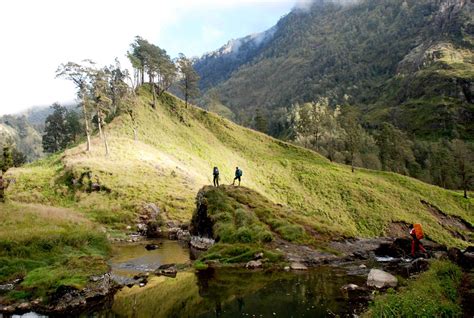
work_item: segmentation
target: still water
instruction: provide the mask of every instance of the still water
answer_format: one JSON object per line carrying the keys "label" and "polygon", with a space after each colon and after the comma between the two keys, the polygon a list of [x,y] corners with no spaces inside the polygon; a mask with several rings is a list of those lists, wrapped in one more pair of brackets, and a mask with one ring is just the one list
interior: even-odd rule
{"label": "still water", "polygon": [[[175,278],[152,276],[146,286],[125,287],[116,294],[111,304],[99,311],[83,314],[82,317],[198,317],[202,318],[217,317],[351,317],[355,309],[360,310],[361,304],[351,302],[341,287],[349,283],[364,285],[366,277],[350,275],[342,268],[324,266],[301,272],[267,271],[253,271],[242,269],[210,269],[198,272],[193,269],[179,273]],[[171,263],[181,264],[190,262],[189,250],[175,241],[160,241],[160,249],[147,251],[144,246],[148,242],[130,245],[118,245],[114,247],[114,256],[111,260],[112,271],[115,275],[126,277],[156,269],[159,265]]]}
{"label": "still water", "polygon": [[[308,317],[351,316],[358,304],[352,304],[340,287],[349,283],[364,284],[366,278],[362,276],[349,276],[344,269],[329,267],[320,267],[308,271],[298,272],[266,271],[252,271],[241,269],[212,269],[196,272],[192,270],[178,273],[177,278],[153,277],[145,287],[136,286],[124,288],[116,294],[112,307],[93,315],[101,317],[270,317]],[[128,246],[119,249],[116,257],[112,259],[112,267],[115,273],[130,274],[134,272],[131,264],[142,269],[153,268],[166,263],[185,263],[189,261],[189,251],[176,242],[164,241],[161,249],[147,252],[142,245]]]}

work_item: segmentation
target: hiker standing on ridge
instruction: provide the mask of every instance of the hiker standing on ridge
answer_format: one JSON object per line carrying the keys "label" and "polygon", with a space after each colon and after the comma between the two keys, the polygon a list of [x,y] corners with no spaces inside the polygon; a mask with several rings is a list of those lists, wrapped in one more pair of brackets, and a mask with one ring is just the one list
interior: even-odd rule
{"label": "hiker standing on ridge", "polygon": [[421,224],[413,224],[415,225],[410,224],[409,228],[411,232],[409,232],[412,239],[411,252],[412,257],[415,257],[415,253],[419,251],[426,253],[425,249],[420,241],[424,236],[421,226]]}
{"label": "hiker standing on ridge", "polygon": [[213,169],[213,181],[214,187],[219,187],[219,171],[218,167],[215,166]]}
{"label": "hiker standing on ridge", "polygon": [[233,181],[233,185],[235,185],[235,181],[238,180],[239,184],[237,185],[240,186],[241,180],[241,176],[242,178],[243,173],[241,169],[238,168],[240,167],[236,167],[235,176],[234,180]]}

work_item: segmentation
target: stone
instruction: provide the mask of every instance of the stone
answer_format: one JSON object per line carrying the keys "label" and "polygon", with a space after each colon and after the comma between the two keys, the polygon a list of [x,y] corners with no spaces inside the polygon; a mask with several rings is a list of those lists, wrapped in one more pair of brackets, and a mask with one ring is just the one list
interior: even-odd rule
{"label": "stone", "polygon": [[364,269],[368,267],[364,264],[363,264],[359,265],[360,270],[361,269]]}
{"label": "stone", "polygon": [[302,264],[297,262],[294,262],[290,264],[290,268],[293,270],[306,270],[308,269],[307,266],[306,266]]}
{"label": "stone", "polygon": [[20,303],[17,307],[17,310],[22,311],[27,311],[31,309],[31,304],[27,302],[22,302],[24,303]]}
{"label": "stone", "polygon": [[9,291],[13,290],[15,286],[13,285],[15,284],[10,284],[12,283],[8,284],[0,285],[0,291]]}
{"label": "stone", "polygon": [[262,262],[259,260],[254,260],[247,262],[245,266],[245,268],[249,269],[253,269],[260,268],[263,266]]}
{"label": "stone", "polygon": [[157,204],[151,203],[146,203],[144,206],[144,212],[150,215],[153,219],[160,214],[160,209],[155,205]]}
{"label": "stone", "polygon": [[101,187],[99,183],[95,182],[96,183],[92,183],[91,186],[91,191],[97,192],[101,190]]}
{"label": "stone", "polygon": [[159,270],[168,269],[174,267],[175,267],[177,266],[173,263],[169,264],[163,264],[158,267]]}
{"label": "stone", "polygon": [[182,229],[178,227],[173,227],[168,229],[168,238],[171,240],[176,240],[178,239],[178,235],[177,233]]}
{"label": "stone", "polygon": [[342,287],[341,286],[341,290],[349,291],[356,290],[360,288],[358,285],[354,284],[347,284]]}
{"label": "stone", "polygon": [[2,308],[1,311],[1,312],[6,313],[12,313],[14,312],[16,308],[13,306],[6,306]]}
{"label": "stone", "polygon": [[127,225],[126,228],[127,230],[131,230],[132,227],[129,225]]}
{"label": "stone", "polygon": [[437,251],[433,253],[433,256],[434,258],[440,260],[438,259],[444,260],[442,259],[447,259],[448,257],[448,253],[444,251]]}
{"label": "stone", "polygon": [[290,270],[290,266],[285,266],[284,269],[285,271],[289,271]]}
{"label": "stone", "polygon": [[41,304],[42,300],[41,298],[38,298],[32,301],[31,300],[31,304],[34,306],[37,306]]}
{"label": "stone", "polygon": [[188,242],[190,242],[191,238],[191,235],[189,231],[187,230],[180,229],[176,234],[177,240]]}
{"label": "stone", "polygon": [[415,274],[417,274],[426,271],[430,265],[429,261],[423,258],[418,258],[408,262],[403,262],[393,263],[388,265],[384,267],[384,269],[406,278],[408,278]]}
{"label": "stone", "polygon": [[155,272],[155,274],[165,276],[174,278],[177,274],[177,268],[175,264],[164,264],[160,266],[159,267]]}
{"label": "stone", "polygon": [[468,270],[470,270],[473,268],[474,264],[474,253],[470,252],[464,252],[463,255],[462,260],[460,265],[464,268]]}
{"label": "stone", "polygon": [[381,288],[392,287],[396,287],[398,283],[398,279],[394,276],[391,274],[381,270],[377,269],[371,269],[369,273],[367,281],[367,285],[371,287]]}
{"label": "stone", "polygon": [[264,257],[264,253],[263,252],[259,252],[254,255],[254,259],[259,260],[257,259],[262,259]]}
{"label": "stone", "polygon": [[97,276],[91,276],[90,279],[91,282],[97,282],[103,279],[104,279],[104,275],[101,275]]}
{"label": "stone", "polygon": [[145,246],[145,250],[146,248],[149,252],[151,250],[155,250],[159,248],[160,246],[157,244],[146,244]]}
{"label": "stone", "polygon": [[147,232],[147,228],[146,224],[142,223],[138,223],[136,226],[138,232],[141,233],[145,234]]}
{"label": "stone", "polygon": [[213,239],[209,238],[202,237],[196,236],[192,236],[191,238],[190,245],[193,249],[194,248],[198,250],[207,250],[215,244],[215,242]]}

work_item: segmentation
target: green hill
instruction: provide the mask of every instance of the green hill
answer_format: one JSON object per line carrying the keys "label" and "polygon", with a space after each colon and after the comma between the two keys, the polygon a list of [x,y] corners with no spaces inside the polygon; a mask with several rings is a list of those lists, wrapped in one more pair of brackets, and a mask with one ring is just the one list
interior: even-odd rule
{"label": "green hill", "polygon": [[[149,106],[150,96],[143,87],[140,92],[140,102],[135,109],[138,126],[138,141],[134,141],[131,120],[124,115],[118,117],[106,127],[112,155],[105,157],[101,141],[97,136],[93,138],[92,151],[87,153],[83,144],[22,168],[12,169],[8,174],[17,180],[7,191],[11,200],[74,208],[96,222],[107,225],[111,231],[123,231],[127,225],[132,224],[146,203],[154,203],[160,208],[165,219],[185,222],[190,221],[195,205],[196,194],[202,186],[211,183],[212,167],[219,166],[223,184],[231,183],[236,165],[244,170],[243,185],[255,191],[271,202],[288,208],[287,222],[303,227],[309,235],[313,232],[336,237],[368,237],[388,235],[393,222],[422,222],[430,238],[443,244],[464,246],[468,243],[460,238],[470,235],[441,222],[422,201],[426,201],[444,213],[474,225],[473,201],[463,199],[461,193],[446,190],[397,174],[359,169],[353,174],[348,166],[332,163],[316,153],[278,140],[235,124],[214,114],[195,107],[185,108],[182,102],[170,95],[162,96],[156,110]],[[92,178],[91,182],[99,183],[102,191],[87,193],[85,186],[89,172]]]}
{"label": "green hill", "polygon": [[282,107],[288,107],[297,102],[309,102],[327,96],[333,104],[347,104],[356,105],[363,110],[369,126],[386,120],[405,129],[419,138],[454,137],[473,140],[473,81],[474,77],[473,50],[473,2],[460,0],[450,1],[363,0],[350,2],[325,0],[316,0],[306,9],[295,8],[288,14],[281,18],[268,37],[256,50],[254,46],[240,48],[227,55],[219,54],[226,46],[212,54],[205,55],[195,63],[198,73],[205,78],[203,89],[215,88],[211,91],[219,95],[222,102],[231,108],[240,122],[250,124],[257,108],[262,111],[277,124]]}

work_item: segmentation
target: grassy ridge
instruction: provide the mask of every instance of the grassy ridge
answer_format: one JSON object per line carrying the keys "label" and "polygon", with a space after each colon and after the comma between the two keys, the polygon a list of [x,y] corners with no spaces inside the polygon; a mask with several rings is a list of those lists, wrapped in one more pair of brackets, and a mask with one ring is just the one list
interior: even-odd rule
{"label": "grassy ridge", "polygon": [[108,243],[103,231],[81,215],[70,210],[61,208],[55,208],[38,205],[16,204],[1,205],[0,221],[1,225],[0,230],[0,281],[10,281],[16,278],[23,278],[19,288],[7,294],[7,298],[24,298],[40,296],[47,296],[48,292],[53,291],[61,285],[74,286],[78,288],[84,287],[91,275],[101,274],[109,270],[105,260],[108,254]]}
{"label": "grassy ridge", "polygon": [[[185,108],[182,102],[169,95],[162,96],[156,108],[152,109],[148,92],[143,87],[140,92],[140,100],[135,110],[139,141],[134,141],[131,121],[128,116],[119,116],[107,128],[112,155],[106,159],[102,145],[98,137],[93,138],[93,151],[85,153],[85,145],[80,145],[43,162],[14,170],[10,174],[18,180],[8,191],[13,200],[25,202],[41,202],[73,207],[83,212],[95,221],[120,229],[129,224],[145,202],[155,202],[162,210],[165,218],[188,222],[194,209],[194,199],[201,186],[211,183],[212,166],[220,167],[222,183],[231,183],[236,165],[244,170],[243,185],[255,190],[272,202],[286,205],[296,213],[287,222],[315,230],[322,234],[365,237],[385,235],[392,221],[422,222],[429,237],[443,244],[463,246],[467,243],[451,235],[421,203],[422,199],[438,207],[447,214],[455,215],[474,225],[473,200],[465,200],[460,193],[449,191],[406,177],[390,173],[361,170],[353,174],[347,166],[332,163],[314,152],[273,139],[265,135],[239,126],[216,115],[194,107]],[[105,188],[111,190],[88,194],[71,186],[71,180],[90,170]]]}

